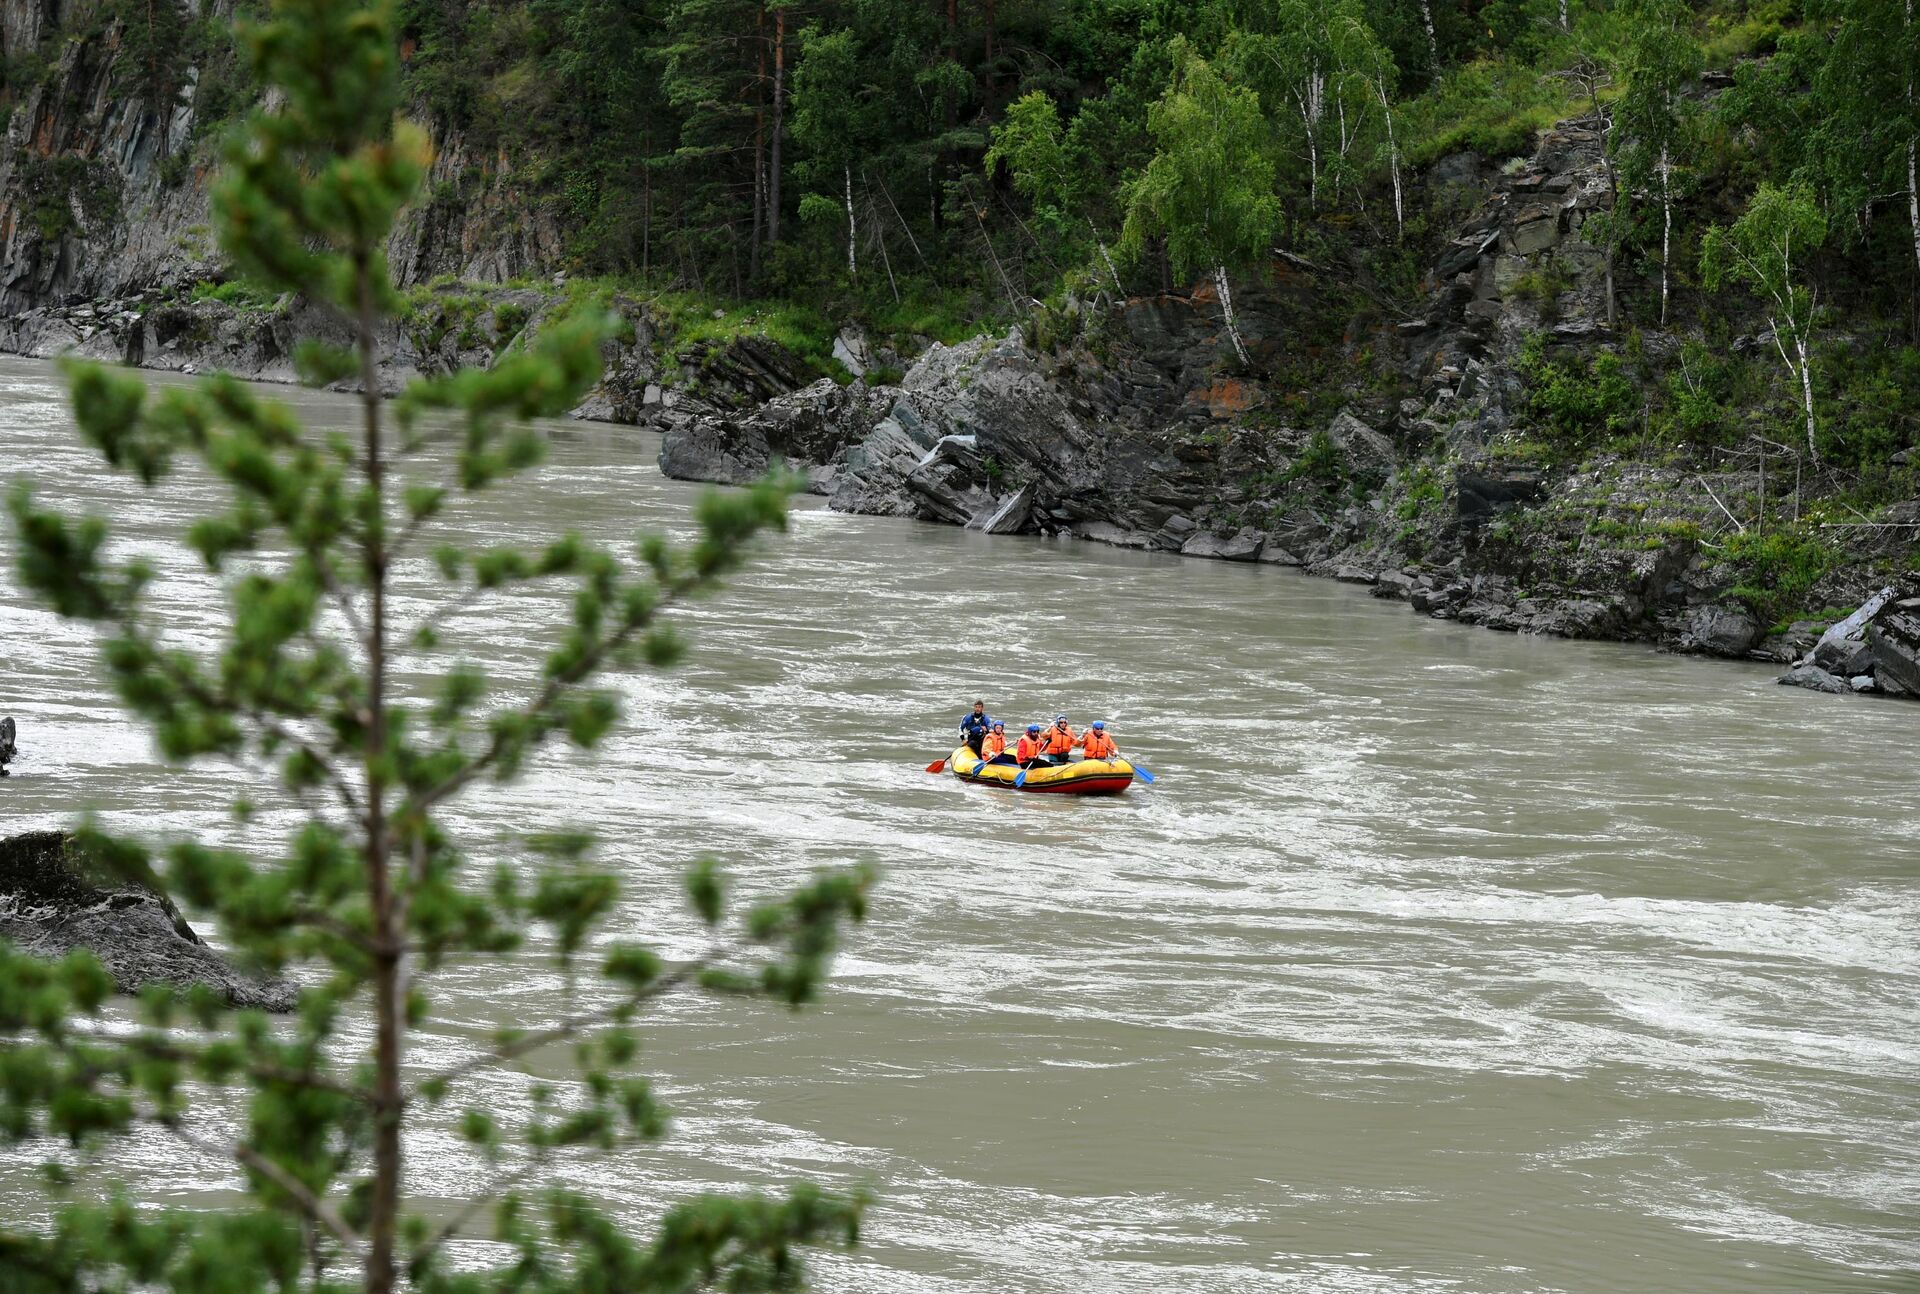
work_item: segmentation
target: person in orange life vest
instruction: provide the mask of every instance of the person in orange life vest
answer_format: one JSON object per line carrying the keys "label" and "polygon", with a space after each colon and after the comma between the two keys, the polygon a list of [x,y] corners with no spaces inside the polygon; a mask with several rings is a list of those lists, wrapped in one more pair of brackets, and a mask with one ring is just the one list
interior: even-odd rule
{"label": "person in orange life vest", "polygon": [[984,761],[991,762],[1004,753],[1007,747],[1004,721],[995,721],[989,734],[984,738],[981,756]]}
{"label": "person in orange life vest", "polygon": [[1041,760],[1042,754],[1040,736],[1042,730],[1038,724],[1029,724],[1025,732],[1019,739],[1015,749],[1015,761],[1023,768],[1028,768]]}
{"label": "person in orange life vest", "polygon": [[1047,729],[1041,739],[1041,753],[1054,763],[1068,762],[1078,739],[1069,725],[1065,714],[1059,714],[1056,718],[1053,726]]}
{"label": "person in orange life vest", "polygon": [[1084,756],[1088,760],[1110,760],[1117,754],[1117,745],[1111,737],[1106,734],[1104,721],[1095,721],[1080,741]]}

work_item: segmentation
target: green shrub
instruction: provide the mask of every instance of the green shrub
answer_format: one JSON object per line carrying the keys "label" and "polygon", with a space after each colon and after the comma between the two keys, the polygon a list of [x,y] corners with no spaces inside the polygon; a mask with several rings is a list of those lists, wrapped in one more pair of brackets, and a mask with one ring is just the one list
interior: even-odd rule
{"label": "green shrub", "polygon": [[1413,521],[1441,506],[1444,500],[1444,489],[1430,465],[1422,464],[1410,477],[1406,494],[1395,508],[1396,517],[1403,521]]}
{"label": "green shrub", "polygon": [[194,284],[190,296],[194,302],[215,301],[243,310],[264,310],[269,308],[279,299],[274,292],[250,280],[235,279],[223,282],[204,281]]}
{"label": "green shrub", "polygon": [[526,307],[517,302],[507,301],[495,307],[493,313],[493,325],[496,342],[501,346],[508,344],[523,330],[530,315]]}
{"label": "green shrub", "polygon": [[1310,437],[1301,454],[1277,479],[1277,483],[1283,485],[1302,480],[1312,481],[1332,492],[1347,482],[1348,476],[1345,463],[1338,449],[1325,431],[1317,431]]}
{"label": "green shrub", "polygon": [[1842,556],[1811,531],[1792,529],[1750,531],[1730,537],[1725,544],[1726,557],[1738,572],[1739,583],[1731,590],[1732,596],[1745,604],[1763,624],[1778,624],[1803,607],[1814,584],[1838,565]]}
{"label": "green shrub", "polygon": [[1632,431],[1639,408],[1638,391],[1619,356],[1602,352],[1584,363],[1577,358],[1555,360],[1547,358],[1544,335],[1536,335],[1525,345],[1517,368],[1526,382],[1525,409],[1548,444],[1565,455],[1590,448],[1603,439]]}

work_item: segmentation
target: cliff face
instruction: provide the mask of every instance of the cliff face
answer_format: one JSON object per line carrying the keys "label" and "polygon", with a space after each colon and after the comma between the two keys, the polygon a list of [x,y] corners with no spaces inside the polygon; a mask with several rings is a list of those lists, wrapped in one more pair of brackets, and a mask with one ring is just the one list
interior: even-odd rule
{"label": "cliff face", "polygon": [[165,165],[191,140],[193,124],[191,107],[157,115],[112,72],[122,33],[87,0],[6,0],[0,7],[0,51],[14,67],[45,57],[44,74],[29,87],[10,87],[16,95],[0,160],[0,311],[11,313],[43,304],[126,295],[132,289],[199,276],[207,264],[206,205],[201,179]]}
{"label": "cliff face", "polygon": [[[1814,647],[1819,622],[1768,623],[1802,607],[1853,607],[1889,578],[1920,585],[1920,572],[1903,573],[1920,526],[1920,500],[1891,505],[1877,525],[1838,533],[1832,565],[1791,604],[1755,608],[1750,571],[1730,557],[1730,543],[1765,513],[1765,480],[1748,460],[1648,461],[1608,452],[1543,457],[1533,390],[1544,373],[1612,373],[1630,344],[1645,366],[1672,359],[1691,338],[1685,328],[1629,334],[1607,326],[1608,267],[1592,223],[1612,202],[1597,129],[1575,120],[1545,133],[1531,157],[1496,166],[1462,153],[1423,177],[1429,209],[1454,213],[1425,275],[1426,296],[1409,318],[1342,304],[1336,338],[1305,325],[1341,294],[1354,268],[1279,258],[1258,283],[1237,290],[1251,362],[1237,363],[1212,292],[1038,312],[1023,331],[929,351],[899,383],[852,399],[826,383],[780,397],[744,417],[685,406],[664,412],[663,469],[673,476],[749,480],[777,457],[804,467],[837,509],[914,517],[1001,533],[1054,533],[1210,558],[1298,565],[1411,604],[1416,612],[1511,631],[1650,641],[1681,650],[1792,663]],[[1861,642],[1838,688],[1905,695],[1903,651]],[[1908,632],[1896,615],[1880,637]]]}
{"label": "cliff face", "polygon": [[[11,68],[42,67],[33,83],[8,87],[13,101],[0,160],[0,314],[177,290],[218,273],[207,194],[225,121],[207,116],[236,108],[232,94],[201,94],[199,67],[186,66],[176,104],[165,112],[151,109],[134,73],[119,65],[128,34],[102,0],[0,0],[0,54]],[[438,137],[425,200],[408,213],[390,240],[390,260],[403,286],[448,274],[471,281],[498,282],[551,265],[561,252],[561,233],[552,215],[523,201],[501,159],[476,156],[457,135]],[[216,25],[232,19],[232,0],[216,0],[207,11],[182,6],[181,14]],[[230,83],[234,71],[223,65],[209,75]]]}

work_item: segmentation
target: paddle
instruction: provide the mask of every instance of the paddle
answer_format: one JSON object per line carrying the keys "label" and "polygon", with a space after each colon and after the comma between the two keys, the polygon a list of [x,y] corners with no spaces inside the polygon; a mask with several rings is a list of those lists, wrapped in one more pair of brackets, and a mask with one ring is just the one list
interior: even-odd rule
{"label": "paddle", "polygon": [[947,760],[943,758],[930,763],[926,766],[924,771],[930,774],[938,774],[944,771]]}
{"label": "paddle", "polygon": [[1136,764],[1132,764],[1134,771],[1145,783],[1150,784],[1154,783],[1156,779],[1150,771],[1143,767]]}

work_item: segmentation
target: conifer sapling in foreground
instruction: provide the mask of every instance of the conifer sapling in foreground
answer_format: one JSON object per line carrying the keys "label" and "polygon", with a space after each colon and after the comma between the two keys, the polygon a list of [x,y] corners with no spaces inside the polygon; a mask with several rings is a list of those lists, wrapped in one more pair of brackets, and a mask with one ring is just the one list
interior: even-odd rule
{"label": "conifer sapling in foreground", "polygon": [[[278,0],[270,19],[242,31],[260,82],[278,90],[232,141],[214,202],[223,248],[244,274],[335,308],[350,323],[353,344],[303,343],[296,362],[309,383],[356,379],[362,391],[354,435],[307,432],[284,405],[223,377],[153,395],[131,376],[87,364],[68,369],[76,421],[109,464],[163,491],[177,459],[192,459],[226,490],[226,509],[193,523],[187,541],[226,586],[231,620],[216,651],[181,650],[141,609],[148,567],[106,559],[106,524],[44,509],[22,485],[11,496],[21,580],[62,614],[97,624],[112,681],[173,761],[224,756],[274,772],[304,808],[304,824],[267,859],[185,843],[152,860],[142,847],[87,830],[81,843],[99,862],[152,878],[217,922],[232,948],[267,968],[295,967],[305,989],[291,1021],[228,1012],[205,994],[145,993],[138,1030],[109,1037],[94,1025],[112,986],[88,955],[49,966],[0,947],[0,1132],[15,1142],[53,1136],[88,1146],[154,1123],[177,1135],[184,1153],[228,1153],[245,1174],[246,1195],[222,1212],[152,1212],[125,1203],[59,1202],[51,1231],[0,1226],[0,1263],[9,1291],[343,1289],[384,1291],[792,1289],[803,1283],[799,1246],[854,1242],[861,1203],[802,1186],[786,1196],[703,1197],[674,1205],[652,1238],[632,1239],[582,1197],[554,1184],[569,1161],[664,1135],[664,1113],[631,1068],[637,1016],[651,1000],[676,991],[759,995],[798,1006],[816,994],[844,921],[863,917],[867,874],[825,874],[782,900],[755,907],[733,936],[718,868],[701,862],[685,878],[690,905],[714,934],[709,956],[672,966],[646,947],[591,938],[617,899],[617,879],[591,870],[584,836],[534,841],[539,862],[477,874],[439,818],[454,797],[514,778],[543,742],[595,746],[619,717],[616,696],[593,685],[606,669],[669,665],[681,649],[661,615],[734,571],[759,532],[784,526],[785,490],[778,482],[700,502],[701,539],[683,550],[644,540],[631,560],[572,535],[537,550],[436,548],[435,521],[455,494],[477,492],[535,466],[544,444],[525,420],[568,410],[597,379],[604,318],[554,326],[491,369],[416,381],[391,405],[377,395],[376,334],[400,307],[382,247],[428,162],[425,134],[403,120],[390,11],[319,0]],[[549,1026],[501,1034],[469,1059],[437,1073],[408,1062],[408,1036],[430,1012],[434,974],[448,957],[502,956],[539,923],[570,968],[596,961],[600,987],[553,1003]],[[539,580],[571,583],[573,612],[530,689],[495,688],[480,662],[436,637],[434,613],[406,621],[394,612],[393,575],[400,561],[430,552],[445,607]],[[428,1218],[408,1207],[405,1134],[420,1121],[454,1122],[494,1170],[463,1207]],[[535,1087],[532,1117],[510,1130],[486,1108],[483,1072],[544,1048],[571,1048],[580,1081],[565,1093]],[[510,1256],[497,1272],[449,1271],[444,1242],[489,1227]],[[213,1085],[246,1093],[237,1142],[197,1118],[192,1099]],[[391,665],[406,650],[438,681],[422,696],[398,687]],[[353,1021],[371,1021],[370,1047],[341,1037]]]}

